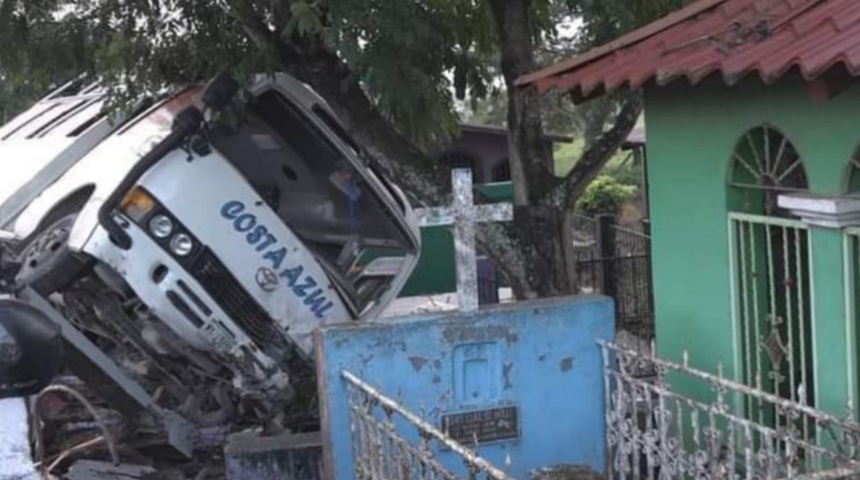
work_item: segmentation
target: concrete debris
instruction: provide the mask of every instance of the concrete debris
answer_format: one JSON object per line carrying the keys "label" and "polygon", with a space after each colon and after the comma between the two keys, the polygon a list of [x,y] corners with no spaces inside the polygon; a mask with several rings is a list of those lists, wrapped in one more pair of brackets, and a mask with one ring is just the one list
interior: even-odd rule
{"label": "concrete debris", "polygon": [[152,467],[137,465],[126,464],[114,465],[110,463],[87,460],[81,460],[73,464],[66,476],[66,480],[133,480],[154,479],[157,472]]}
{"label": "concrete debris", "polygon": [[318,480],[323,478],[323,465],[322,440],[319,432],[300,434],[285,434],[265,437],[255,432],[242,432],[230,436],[225,451],[225,460],[227,480],[278,480],[287,478],[293,480]]}
{"label": "concrete debris", "polygon": [[[459,307],[458,293],[443,293],[445,294],[430,295],[398,298],[394,300],[382,314],[382,317],[375,322],[387,322],[394,318],[442,312],[456,311]],[[514,302],[514,298],[511,288],[499,288],[499,299],[501,304]]]}
{"label": "concrete debris", "polygon": [[28,432],[28,415],[25,400],[18,398],[0,400],[0,480],[36,480],[38,476],[32,460]]}
{"label": "concrete debris", "polygon": [[393,318],[430,313],[450,311],[456,311],[459,306],[458,297],[456,293],[448,293],[444,294],[420,296],[399,298],[393,301],[390,305],[383,313],[383,318],[377,321],[384,322]]}
{"label": "concrete debris", "polygon": [[536,471],[531,475],[531,480],[606,480],[604,477],[589,467],[580,465],[558,465],[553,467],[543,468]]}

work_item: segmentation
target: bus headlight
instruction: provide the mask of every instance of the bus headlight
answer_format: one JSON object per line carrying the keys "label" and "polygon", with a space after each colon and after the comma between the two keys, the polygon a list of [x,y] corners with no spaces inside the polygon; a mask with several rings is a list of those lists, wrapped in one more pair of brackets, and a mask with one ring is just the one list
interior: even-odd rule
{"label": "bus headlight", "polygon": [[153,236],[162,239],[166,238],[172,234],[174,226],[172,220],[168,217],[164,215],[155,215],[149,222],[149,229]]}
{"label": "bus headlight", "polygon": [[178,256],[185,256],[191,253],[194,247],[194,242],[190,236],[183,233],[179,233],[172,238],[170,242],[170,247],[173,253]]}

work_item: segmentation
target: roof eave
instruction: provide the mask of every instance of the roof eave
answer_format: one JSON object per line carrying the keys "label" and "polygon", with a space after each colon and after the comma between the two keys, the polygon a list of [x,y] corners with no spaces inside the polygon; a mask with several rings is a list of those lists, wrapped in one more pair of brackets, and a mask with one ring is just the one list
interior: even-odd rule
{"label": "roof eave", "polygon": [[542,79],[558,75],[570,70],[578,68],[628,46],[638,43],[703,12],[718,6],[728,0],[698,0],[658,20],[631,32],[611,42],[593,49],[581,55],[529,74],[523,75],[515,80],[515,86],[520,87],[528,87]]}

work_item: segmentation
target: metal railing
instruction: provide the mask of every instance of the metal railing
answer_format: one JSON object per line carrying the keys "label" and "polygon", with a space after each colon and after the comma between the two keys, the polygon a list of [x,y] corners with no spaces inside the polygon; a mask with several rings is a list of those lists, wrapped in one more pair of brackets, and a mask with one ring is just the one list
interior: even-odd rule
{"label": "metal railing", "polygon": [[[610,479],[678,479],[693,478],[698,480],[828,478],[855,478],[860,472],[860,425],[759,389],[724,378],[721,365],[716,375],[689,367],[689,355],[685,351],[682,363],[674,363],[653,355],[644,356],[611,343],[600,341],[603,354],[608,453],[610,461]],[[762,422],[745,407],[752,403],[783,420],[778,428],[773,422]],[[644,364],[656,371],[656,378],[648,380],[635,377],[629,370],[629,365]],[[683,388],[687,395],[680,394],[672,388]],[[668,375],[671,379],[672,387],[666,381]]]}
{"label": "metal railing", "polygon": [[[514,480],[509,475],[478,455],[476,451],[461,444],[423,419],[423,415],[417,415],[350,372],[342,371],[342,377],[347,384],[351,414],[352,445],[356,480],[455,480],[463,478],[473,479],[484,478],[494,480]],[[438,449],[447,449],[461,458],[466,470],[466,475],[458,475],[445,466],[436,456]]]}

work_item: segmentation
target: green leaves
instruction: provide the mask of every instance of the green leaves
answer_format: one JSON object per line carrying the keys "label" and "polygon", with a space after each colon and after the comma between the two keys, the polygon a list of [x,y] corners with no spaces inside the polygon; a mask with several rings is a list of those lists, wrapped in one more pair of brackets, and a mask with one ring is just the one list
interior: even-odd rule
{"label": "green leaves", "polygon": [[323,26],[322,15],[317,2],[295,1],[289,5],[290,17],[282,33],[287,37],[297,34],[302,35],[313,35],[320,34],[323,30]]}
{"label": "green leaves", "polygon": [[586,48],[608,42],[626,32],[649,23],[690,2],[692,0],[564,0],[568,7],[585,22],[582,34],[582,46]]}
{"label": "green leaves", "polygon": [[[126,92],[157,90],[169,85],[200,81],[225,68],[241,76],[288,67],[283,53],[324,49],[341,61],[353,79],[360,79],[365,92],[382,114],[415,143],[427,147],[447,138],[457,129],[458,117],[454,109],[455,100],[469,100],[472,104],[497,90],[500,60],[497,29],[489,7],[489,0],[0,0],[0,74],[7,85],[27,85],[39,91],[83,72],[125,82]],[[561,42],[553,32],[560,18],[578,15],[585,21],[584,37],[589,43],[609,36],[659,14],[682,0],[521,0],[529,3],[541,62],[557,61]],[[544,50],[557,52],[542,56]]]}
{"label": "green leaves", "polygon": [[488,57],[484,56],[489,46],[488,37],[492,31],[482,0],[339,0],[326,4],[326,20],[332,33],[330,44],[357,77],[376,106],[399,130],[419,145],[427,147],[446,139],[456,130],[458,119],[453,108],[453,97],[485,96],[490,79]]}
{"label": "green leaves", "polygon": [[594,179],[589,185],[580,199],[578,203],[579,208],[584,212],[590,215],[617,215],[624,203],[635,195],[636,191],[636,187],[631,185],[626,185],[621,183],[611,176],[601,175]]}

